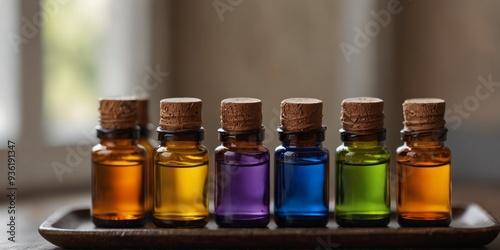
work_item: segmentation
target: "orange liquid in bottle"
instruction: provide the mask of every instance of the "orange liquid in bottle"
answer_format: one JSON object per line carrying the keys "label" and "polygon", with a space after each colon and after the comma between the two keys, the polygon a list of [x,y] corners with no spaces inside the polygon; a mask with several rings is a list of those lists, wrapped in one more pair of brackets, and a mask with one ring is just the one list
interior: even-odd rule
{"label": "orange liquid in bottle", "polygon": [[97,145],[93,154],[92,179],[92,219],[95,225],[102,227],[136,227],[144,225],[146,220],[145,201],[146,198],[145,185],[146,178],[145,173],[145,151],[142,147],[132,146],[128,146],[110,149],[102,145]]}
{"label": "orange liquid in bottle", "polygon": [[93,216],[99,219],[106,220],[132,220],[144,218],[144,212],[143,201],[144,197],[142,185],[143,183],[143,164],[118,165],[114,165],[100,164],[95,164],[95,175],[94,190],[101,190],[101,192],[96,192],[93,199],[94,203]]}
{"label": "orange liquid in bottle", "polygon": [[427,224],[430,226],[449,225],[451,216],[451,209],[450,205],[451,191],[450,185],[451,179],[451,171],[450,164],[443,164],[439,165],[431,163],[420,162],[418,165],[410,165],[398,163],[397,168],[398,184],[398,219],[405,224]]}
{"label": "orange liquid in bottle", "polygon": [[406,100],[403,104],[404,128],[401,133],[404,144],[398,148],[396,157],[397,165],[397,218],[400,226],[421,227],[427,227],[448,226],[451,222],[451,152],[445,145],[448,130],[444,126],[445,101],[437,98],[419,98]]}
{"label": "orange liquid in bottle", "polygon": [[145,208],[147,213],[152,213],[153,207],[154,175],[154,171],[153,152],[154,148],[152,143],[149,138],[145,137],[142,137],[138,139],[138,143],[144,147],[146,149],[147,157],[146,177],[146,192],[145,203],[146,207]]}

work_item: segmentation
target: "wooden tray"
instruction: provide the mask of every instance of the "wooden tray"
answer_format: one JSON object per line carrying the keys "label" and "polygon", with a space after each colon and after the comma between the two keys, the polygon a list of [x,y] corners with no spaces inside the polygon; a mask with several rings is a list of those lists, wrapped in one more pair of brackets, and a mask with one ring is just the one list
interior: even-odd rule
{"label": "wooden tray", "polygon": [[273,221],[267,228],[253,229],[248,228],[236,229],[219,229],[211,218],[206,228],[192,229],[173,229],[159,228],[150,222],[143,228],[127,229],[108,229],[96,228],[90,220],[90,212],[88,208],[81,208],[69,207],[57,211],[41,224],[38,231],[44,238],[53,244],[65,248],[177,248],[181,247],[220,248],[228,247],[237,248],[302,248],[331,249],[341,247],[431,247],[456,246],[462,247],[473,246],[483,246],[493,241],[500,231],[500,225],[490,214],[478,205],[473,203],[453,203],[453,220],[450,227],[438,228],[400,228],[394,220],[394,213],[389,227],[381,228],[341,228],[333,221],[333,212],[326,228],[277,228]]}

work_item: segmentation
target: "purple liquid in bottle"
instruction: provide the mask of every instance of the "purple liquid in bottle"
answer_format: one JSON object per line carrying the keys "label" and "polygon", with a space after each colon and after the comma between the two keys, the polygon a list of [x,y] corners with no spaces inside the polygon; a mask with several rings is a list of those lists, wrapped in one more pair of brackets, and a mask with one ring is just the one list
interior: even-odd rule
{"label": "purple liquid in bottle", "polygon": [[222,227],[265,227],[269,221],[269,151],[260,144],[260,147],[247,151],[250,149],[241,149],[236,152],[223,146],[219,146],[216,150],[215,155],[215,207],[216,223]]}

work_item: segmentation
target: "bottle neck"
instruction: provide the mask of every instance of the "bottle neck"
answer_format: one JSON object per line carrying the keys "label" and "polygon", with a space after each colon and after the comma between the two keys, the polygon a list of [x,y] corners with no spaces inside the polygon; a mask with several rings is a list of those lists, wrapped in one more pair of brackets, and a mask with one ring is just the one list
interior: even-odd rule
{"label": "bottle neck", "polygon": [[387,129],[383,128],[379,130],[369,131],[361,131],[363,132],[355,131],[347,131],[343,129],[340,129],[341,140],[343,141],[345,145],[363,145],[368,147],[377,146],[382,146],[386,138],[386,130]]}
{"label": "bottle neck", "polygon": [[150,134],[150,130],[149,130],[147,125],[139,125],[140,132],[139,133],[139,138],[149,138]]}
{"label": "bottle neck", "polygon": [[320,129],[316,130],[303,131],[297,132],[290,132],[284,131],[280,126],[277,130],[279,134],[279,138],[283,146],[288,147],[320,147],[325,138],[325,134],[326,126],[324,126]]}
{"label": "bottle neck", "polygon": [[104,145],[123,146],[127,146],[137,144],[137,140],[139,136],[140,131],[138,126],[133,128],[125,129],[105,129],[99,126],[95,128],[97,132],[97,136],[100,140],[100,143]]}
{"label": "bottle neck", "polygon": [[232,145],[240,147],[249,146],[262,145],[262,141],[264,140],[265,129],[263,126],[261,129],[248,131],[237,131],[239,132],[231,131],[227,131],[221,128],[217,130],[219,134],[218,139],[225,145]]}
{"label": "bottle neck", "polygon": [[440,129],[428,131],[411,131],[405,129],[401,130],[401,138],[405,143],[406,145],[416,147],[439,147],[443,146],[447,138],[448,129],[444,128]]}
{"label": "bottle neck", "polygon": [[199,145],[204,138],[204,129],[202,126],[200,129],[194,130],[176,131],[164,130],[160,127],[157,128],[158,135],[158,139],[162,146],[176,147],[180,147],[193,146]]}

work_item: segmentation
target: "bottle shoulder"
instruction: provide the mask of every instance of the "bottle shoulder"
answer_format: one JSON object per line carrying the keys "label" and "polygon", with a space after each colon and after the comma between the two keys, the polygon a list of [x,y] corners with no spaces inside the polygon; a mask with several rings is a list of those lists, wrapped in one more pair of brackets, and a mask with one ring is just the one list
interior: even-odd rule
{"label": "bottle shoulder", "polygon": [[396,162],[401,163],[415,165],[423,163],[431,163],[440,164],[449,163],[451,160],[451,150],[445,146],[433,147],[412,147],[407,145],[403,145],[398,147],[396,151]]}
{"label": "bottle shoulder", "polygon": [[160,164],[168,165],[187,166],[195,166],[203,164],[207,164],[210,158],[208,150],[205,146],[201,145],[194,147],[183,148],[175,147],[168,147],[160,145],[154,149],[153,154],[154,161]]}
{"label": "bottle shoulder", "polygon": [[138,144],[142,145],[148,152],[152,152],[154,148],[158,145],[155,141],[150,138],[145,138],[143,137],[138,139]]}
{"label": "bottle shoulder", "polygon": [[147,157],[147,151],[143,146],[139,145],[133,145],[116,147],[103,145],[101,144],[96,144],[92,149],[92,160],[96,162],[107,162],[111,165],[111,162],[122,162],[123,165],[126,162],[136,162],[145,161]]}
{"label": "bottle shoulder", "polygon": [[223,154],[227,152],[233,153],[246,154],[269,154],[269,151],[270,152],[268,148],[262,145],[239,147],[235,145],[222,144],[216,147],[214,152],[216,155],[219,154]]}
{"label": "bottle shoulder", "polygon": [[290,148],[282,147],[284,148],[277,147],[275,154],[275,160],[276,164],[286,163],[295,164],[303,164],[307,165],[314,164],[328,164],[329,160],[329,153],[327,149],[322,147],[310,148]]}
{"label": "bottle shoulder", "polygon": [[240,165],[256,165],[269,164],[270,157],[270,153],[268,149],[264,146],[254,147],[246,147],[240,148],[232,147],[228,147],[224,145],[219,145],[216,149],[214,153],[215,159],[214,159],[217,165],[221,164]]}
{"label": "bottle shoulder", "polygon": [[315,147],[288,147],[281,145],[280,145],[276,147],[274,152],[276,156],[285,155],[309,155],[307,154],[316,155],[329,155],[329,150],[326,148],[321,146]]}
{"label": "bottle shoulder", "polygon": [[173,154],[196,154],[201,155],[208,154],[209,152],[208,148],[201,144],[196,145],[187,147],[182,147],[176,146],[172,147],[167,145],[158,145],[158,146],[154,148],[153,152],[156,154],[166,153]]}
{"label": "bottle shoulder", "polygon": [[354,164],[377,164],[385,162],[388,163],[390,160],[390,151],[383,144],[379,144],[374,146],[366,146],[366,145],[359,147],[356,145],[352,146],[352,145],[341,144],[341,145],[337,147],[335,157],[337,162],[349,163]]}
{"label": "bottle shoulder", "polygon": [[147,149],[143,146],[139,144],[120,145],[108,144],[97,144],[92,147],[92,153],[107,152],[121,154],[130,154],[131,152],[140,154],[141,153],[145,153]]}
{"label": "bottle shoulder", "polygon": [[358,155],[373,154],[390,155],[390,151],[389,150],[384,144],[380,144],[375,146],[364,146],[352,145],[340,144],[336,149],[336,155]]}
{"label": "bottle shoulder", "polygon": [[426,147],[420,146],[413,146],[405,144],[398,147],[396,151],[397,154],[405,154],[411,152],[421,153],[426,154],[450,154],[451,156],[451,150],[447,147],[445,145],[433,146],[424,146]]}

